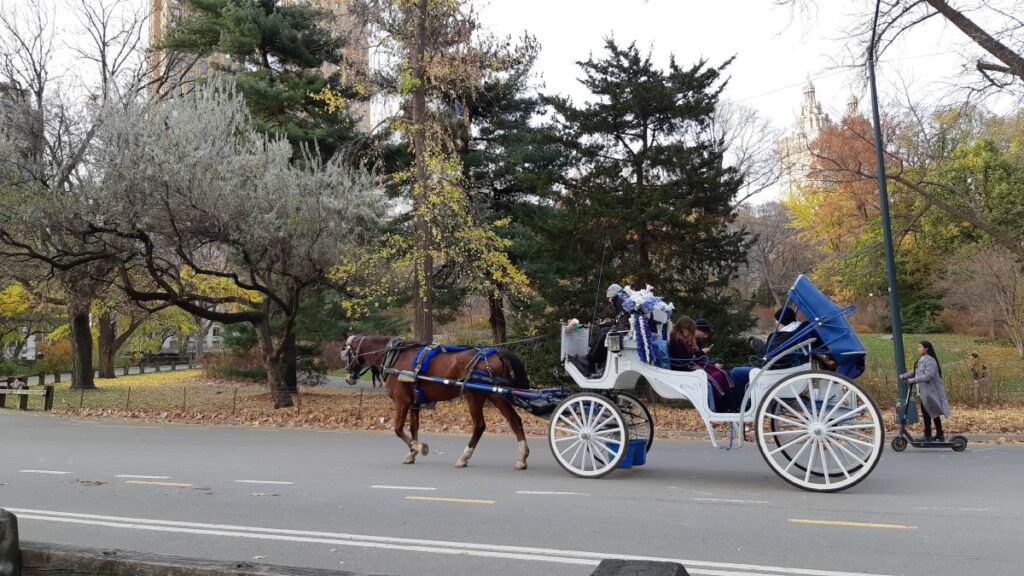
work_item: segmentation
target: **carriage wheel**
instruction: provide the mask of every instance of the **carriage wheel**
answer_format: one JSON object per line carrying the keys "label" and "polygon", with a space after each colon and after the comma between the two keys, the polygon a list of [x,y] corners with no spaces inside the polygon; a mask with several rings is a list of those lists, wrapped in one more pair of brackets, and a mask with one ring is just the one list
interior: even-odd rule
{"label": "carriage wheel", "polygon": [[556,460],[565,470],[578,477],[597,478],[606,475],[617,467],[625,455],[629,437],[626,418],[612,400],[602,395],[591,393],[580,393],[569,397],[559,404],[552,415],[549,426],[549,445]]}
{"label": "carriage wheel", "polygon": [[769,389],[758,408],[756,415],[756,436],[762,456],[775,473],[791,484],[808,491],[835,492],[854,486],[869,475],[879,460],[884,446],[884,432],[881,415],[873,399],[853,381],[835,373],[811,371],[793,375],[782,380]]}
{"label": "carriage wheel", "polygon": [[[781,431],[780,420],[770,417],[771,438],[786,460],[791,460],[798,448],[785,446],[800,433],[796,430]],[[780,399],[773,403],[770,411],[776,416],[786,416],[789,411],[799,410],[798,403],[806,400],[798,398]],[[820,477],[825,475],[823,463],[820,459],[810,470],[811,475]],[[861,464],[847,458],[850,468],[846,469],[846,473],[853,473],[861,468]],[[792,464],[801,472],[806,472],[807,468],[801,462],[797,461]],[[844,473],[835,469],[827,471],[835,478],[843,477]],[[898,451],[895,442],[900,438],[895,438],[893,442],[893,448]],[[787,403],[789,410],[783,406],[783,402]],[[840,453],[840,457],[845,457],[846,453]]]}
{"label": "carriage wheel", "polygon": [[624,416],[629,433],[630,439],[645,439],[645,451],[649,452],[653,443],[654,435],[654,423],[650,412],[638,398],[628,393],[620,393],[615,397],[618,407]]}

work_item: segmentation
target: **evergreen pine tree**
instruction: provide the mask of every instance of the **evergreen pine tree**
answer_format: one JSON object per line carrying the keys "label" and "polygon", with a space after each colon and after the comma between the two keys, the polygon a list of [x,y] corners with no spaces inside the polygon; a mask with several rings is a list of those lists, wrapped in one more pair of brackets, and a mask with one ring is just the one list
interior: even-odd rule
{"label": "evergreen pine tree", "polygon": [[[294,144],[316,145],[326,158],[355,139],[355,120],[348,106],[325,105],[323,95],[328,94],[332,104],[340,98],[350,101],[361,97],[341,74],[342,66],[352,67],[344,59],[345,40],[331,26],[333,14],[306,3],[287,3],[280,0],[182,0],[182,12],[157,48],[162,50],[204,57],[220,55],[230,58],[225,65],[213,65],[219,72],[231,75],[245,98],[256,122],[263,131],[286,136]],[[324,63],[338,67],[328,75]]]}
{"label": "evergreen pine tree", "polygon": [[574,169],[567,175],[561,205],[569,222],[550,240],[585,263],[577,275],[569,275],[565,285],[568,302],[589,319],[602,251],[607,244],[608,254],[603,283],[619,282],[641,287],[647,283],[677,305],[677,313],[711,319],[720,334],[730,334],[750,324],[745,314],[735,314],[738,305],[727,291],[729,281],[745,258],[747,243],[744,230],[733,224],[735,216],[732,201],[743,183],[740,173],[723,163],[724,146],[713,137],[709,124],[724,83],[722,72],[728,62],[717,68],[702,60],[686,69],[671,58],[666,70],[659,69],[632,44],[623,48],[609,38],[604,56],[579,63],[584,75],[581,81],[594,95],[590,101],[579,106],[562,97],[549,99],[559,119],[563,142],[572,154]]}

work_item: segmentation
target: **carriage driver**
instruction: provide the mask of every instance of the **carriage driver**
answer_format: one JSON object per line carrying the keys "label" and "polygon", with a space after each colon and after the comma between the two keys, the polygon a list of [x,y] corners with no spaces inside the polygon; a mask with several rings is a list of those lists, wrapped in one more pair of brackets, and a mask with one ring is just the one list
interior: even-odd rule
{"label": "carriage driver", "polygon": [[590,349],[586,357],[588,368],[594,373],[600,373],[607,358],[607,352],[606,337],[610,331],[628,329],[628,315],[623,308],[620,293],[624,292],[621,285],[612,283],[606,291],[606,303],[601,312],[602,319],[598,324],[601,328],[597,340]]}

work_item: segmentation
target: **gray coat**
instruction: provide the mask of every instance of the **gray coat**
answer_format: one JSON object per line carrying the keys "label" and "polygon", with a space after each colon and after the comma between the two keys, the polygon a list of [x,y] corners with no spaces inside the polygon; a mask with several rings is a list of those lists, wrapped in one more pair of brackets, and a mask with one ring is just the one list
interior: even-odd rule
{"label": "gray coat", "polygon": [[913,370],[902,375],[905,378],[913,377],[917,386],[922,405],[931,417],[943,416],[950,417],[951,413],[942,378],[938,371],[938,362],[928,354],[919,358]]}

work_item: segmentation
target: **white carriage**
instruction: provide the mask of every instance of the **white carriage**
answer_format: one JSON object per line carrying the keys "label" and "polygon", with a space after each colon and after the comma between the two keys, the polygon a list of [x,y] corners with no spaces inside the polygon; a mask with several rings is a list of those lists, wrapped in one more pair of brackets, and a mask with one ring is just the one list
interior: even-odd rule
{"label": "white carriage", "polygon": [[[703,418],[713,446],[732,449],[743,445],[745,426],[751,425],[757,446],[772,471],[791,484],[810,491],[831,492],[847,489],[867,477],[879,461],[884,445],[884,429],[881,414],[875,402],[855,380],[863,372],[865,351],[846,319],[853,307],[842,309],[829,300],[803,275],[790,288],[787,306],[791,303],[806,317],[806,325],[776,347],[774,333],[750,376],[739,412],[716,412],[709,397],[709,383],[705,370],[671,370],[651,363],[648,338],[666,338],[668,317],[650,316],[651,330],[612,331],[606,335],[607,359],[603,374],[592,378],[582,372],[568,357],[587,353],[589,328],[563,328],[561,356],[565,370],[582,391],[561,401],[550,416],[549,443],[557,463],[574,475],[591,478],[603,476],[614,470],[644,463],[652,444],[654,428],[650,413],[639,398],[629,393],[642,377],[662,399],[689,401]],[[715,424],[724,424],[722,434],[716,433]],[[793,366],[794,357],[801,359],[800,365]],[[778,363],[792,367],[775,368]]]}

